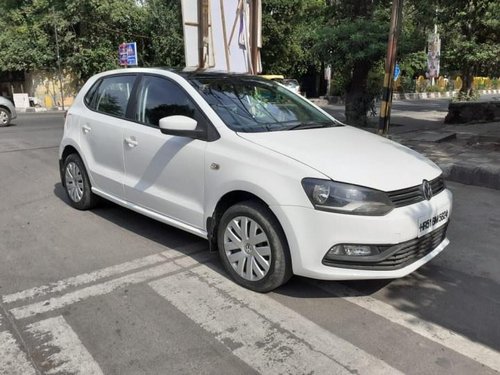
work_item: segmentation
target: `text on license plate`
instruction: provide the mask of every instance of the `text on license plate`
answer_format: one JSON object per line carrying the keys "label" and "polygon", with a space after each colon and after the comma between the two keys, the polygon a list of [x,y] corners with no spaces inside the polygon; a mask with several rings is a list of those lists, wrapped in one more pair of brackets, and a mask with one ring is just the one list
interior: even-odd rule
{"label": "text on license plate", "polygon": [[419,224],[419,236],[428,233],[438,226],[442,222],[447,220],[449,216],[449,210],[445,210],[431,217],[419,219],[418,226]]}

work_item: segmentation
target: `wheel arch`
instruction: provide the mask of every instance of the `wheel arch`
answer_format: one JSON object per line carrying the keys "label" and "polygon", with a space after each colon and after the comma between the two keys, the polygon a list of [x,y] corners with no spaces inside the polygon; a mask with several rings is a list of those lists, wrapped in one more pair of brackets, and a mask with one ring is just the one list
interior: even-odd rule
{"label": "wheel arch", "polygon": [[230,207],[236,204],[247,201],[252,201],[260,203],[266,207],[267,207],[278,223],[283,234],[288,248],[288,240],[282,224],[281,223],[278,217],[273,211],[270,205],[263,199],[254,193],[244,190],[233,190],[224,194],[218,201],[213,211],[212,215],[207,218],[206,226],[207,228],[207,239],[208,237],[210,251],[217,251],[217,236],[218,224],[225,211]]}
{"label": "wheel arch", "polygon": [[0,109],[2,109],[6,110],[9,114],[11,117],[12,113],[8,107],[4,105],[0,104]]}
{"label": "wheel arch", "polygon": [[89,169],[87,161],[76,145],[72,143],[69,143],[64,146],[60,152],[59,164],[59,168],[61,177],[61,182],[64,186],[63,170],[64,164],[65,159],[71,154],[77,154],[81,159],[87,172],[89,178],[92,185],[94,185],[93,177]]}

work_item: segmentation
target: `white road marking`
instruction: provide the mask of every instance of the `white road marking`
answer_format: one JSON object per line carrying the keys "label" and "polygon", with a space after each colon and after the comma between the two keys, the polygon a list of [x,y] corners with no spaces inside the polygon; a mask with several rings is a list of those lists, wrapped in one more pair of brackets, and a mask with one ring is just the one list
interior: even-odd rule
{"label": "white road marking", "polygon": [[114,279],[98,284],[93,285],[56,297],[19,307],[14,308],[10,310],[15,319],[19,320],[65,307],[80,301],[96,296],[108,294],[117,289],[132,284],[136,284],[148,281],[178,270],[179,266],[171,262],[160,264],[160,265]]}
{"label": "white road marking", "polygon": [[35,375],[36,371],[29,362],[25,353],[20,348],[17,342],[11,333],[7,331],[1,331],[6,328],[2,326],[2,318],[0,315],[0,374],[11,375]]}
{"label": "white road marking", "polygon": [[15,339],[10,332],[6,331],[0,333],[0,374],[11,375],[32,375],[36,374],[35,370],[29,362],[25,353],[20,348]]}
{"label": "white road marking", "polygon": [[164,262],[169,258],[172,258],[178,255],[184,255],[180,252],[174,249],[170,249],[161,253],[140,258],[120,264],[108,267],[95,271],[68,278],[49,284],[32,288],[19,292],[3,296],[2,301],[7,304],[22,300],[29,299],[63,291],[71,287],[76,287],[97,281],[100,279],[107,278],[131,271],[144,267],[153,265]]}
{"label": "white road marking", "polygon": [[49,374],[60,374],[58,373],[70,374],[103,375],[102,370],[87,350],[71,327],[61,315],[56,317],[36,322],[27,326],[27,332],[33,335],[38,342],[37,347],[37,352],[43,356],[43,362],[40,363],[40,367],[44,369],[44,373]]}
{"label": "white road marking", "polygon": [[409,313],[402,311],[391,305],[369,296],[362,296],[359,292],[338,283],[332,284],[328,284],[316,282],[311,282],[326,292],[333,294],[382,317],[428,339],[499,372],[500,372],[500,352],[482,344],[472,341],[465,337],[457,333],[447,329],[437,324],[429,322]]}
{"label": "white road marking", "polygon": [[169,301],[188,317],[212,334],[234,354],[261,374],[304,374],[309,373],[350,374],[354,372],[362,374],[396,374],[401,373],[379,359],[324,329],[292,310],[264,295],[255,293],[240,287],[225,277],[220,275],[203,264],[190,270],[148,283],[155,291]]}

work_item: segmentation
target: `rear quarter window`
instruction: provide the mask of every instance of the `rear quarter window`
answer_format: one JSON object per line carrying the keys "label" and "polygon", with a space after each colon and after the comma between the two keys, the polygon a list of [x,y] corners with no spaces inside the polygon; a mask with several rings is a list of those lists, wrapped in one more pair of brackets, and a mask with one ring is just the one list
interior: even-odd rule
{"label": "rear quarter window", "polygon": [[125,117],[126,111],[136,77],[135,75],[124,75],[122,76],[115,76],[103,78],[91,88],[85,97],[86,104],[92,109],[96,111],[118,117]]}

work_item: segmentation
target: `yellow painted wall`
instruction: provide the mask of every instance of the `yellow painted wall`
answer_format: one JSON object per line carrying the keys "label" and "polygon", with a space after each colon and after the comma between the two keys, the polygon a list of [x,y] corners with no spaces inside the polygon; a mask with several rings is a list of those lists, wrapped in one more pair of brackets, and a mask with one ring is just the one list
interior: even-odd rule
{"label": "yellow painted wall", "polygon": [[[52,72],[46,72],[40,71],[26,74],[26,84],[29,95],[37,98],[40,105],[49,109],[55,107],[61,107],[62,105],[60,85],[57,75]],[[71,75],[65,73],[62,77],[62,81],[64,101],[64,106],[67,108],[72,104],[78,90]]]}

